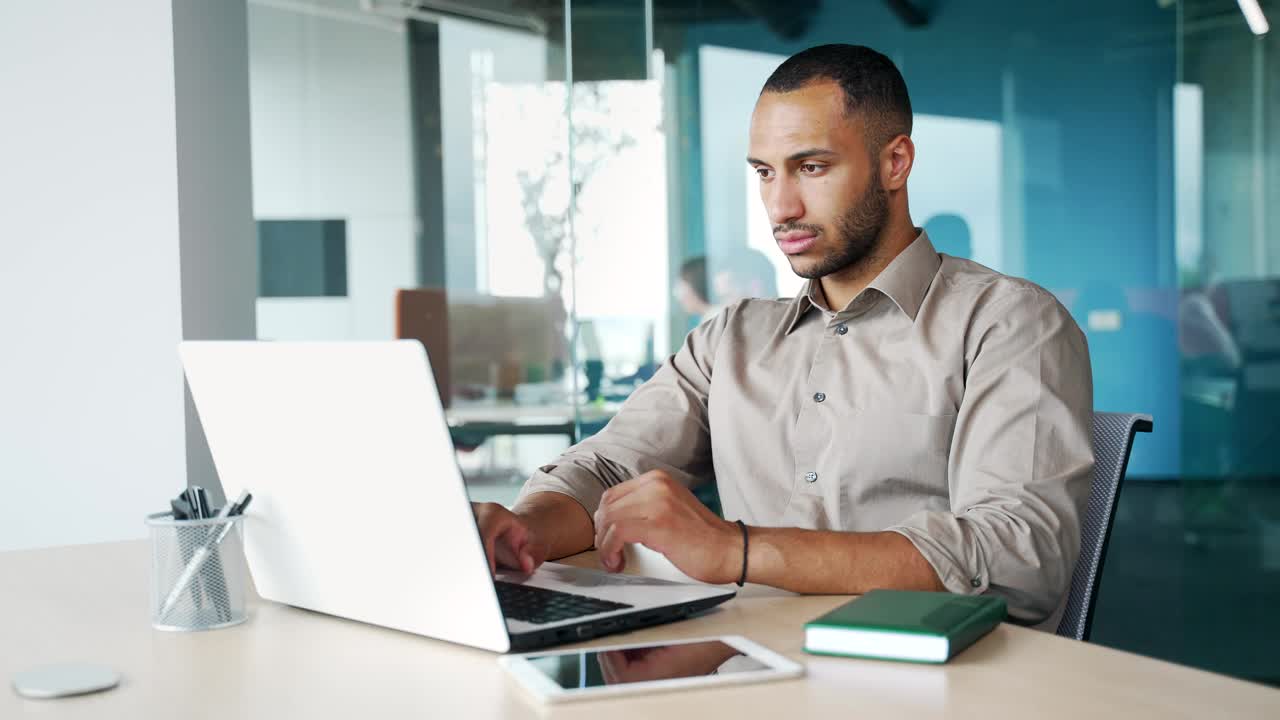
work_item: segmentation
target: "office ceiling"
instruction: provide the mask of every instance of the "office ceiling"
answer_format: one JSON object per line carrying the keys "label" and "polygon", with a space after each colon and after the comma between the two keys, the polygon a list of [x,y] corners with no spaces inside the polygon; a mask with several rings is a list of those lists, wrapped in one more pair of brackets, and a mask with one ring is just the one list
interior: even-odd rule
{"label": "office ceiling", "polygon": [[[789,0],[783,3],[772,0],[653,0],[654,26],[673,26],[706,22],[759,21],[782,39],[794,39],[804,34],[821,4],[821,0]],[[563,23],[564,0],[466,0],[416,0],[416,5],[423,10],[448,14],[455,11],[459,15],[494,13],[514,19],[533,18],[549,27]],[[575,24],[626,21],[643,16],[644,0],[572,0],[572,10]]]}

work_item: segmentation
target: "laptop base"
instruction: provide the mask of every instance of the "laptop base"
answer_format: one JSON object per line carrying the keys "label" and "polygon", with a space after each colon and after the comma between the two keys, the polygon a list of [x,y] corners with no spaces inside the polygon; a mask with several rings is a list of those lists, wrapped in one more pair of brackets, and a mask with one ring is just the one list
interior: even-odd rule
{"label": "laptop base", "polygon": [[650,608],[635,613],[587,621],[569,626],[561,626],[529,632],[510,634],[510,652],[521,652],[588,640],[593,638],[666,623],[682,619],[700,613],[724,602],[735,596],[731,593],[725,595],[663,607]]}

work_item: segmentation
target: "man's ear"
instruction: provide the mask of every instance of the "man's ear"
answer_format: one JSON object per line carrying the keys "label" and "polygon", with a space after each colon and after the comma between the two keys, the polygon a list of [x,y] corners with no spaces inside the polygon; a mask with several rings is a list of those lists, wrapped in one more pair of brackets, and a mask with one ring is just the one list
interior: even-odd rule
{"label": "man's ear", "polygon": [[915,149],[911,138],[905,134],[896,136],[887,143],[881,152],[881,172],[882,186],[888,191],[896,191],[905,187],[914,163]]}

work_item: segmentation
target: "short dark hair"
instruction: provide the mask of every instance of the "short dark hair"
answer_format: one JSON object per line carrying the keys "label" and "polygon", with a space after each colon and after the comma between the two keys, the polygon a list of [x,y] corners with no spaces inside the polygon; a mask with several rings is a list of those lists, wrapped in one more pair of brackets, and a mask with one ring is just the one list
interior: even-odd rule
{"label": "short dark hair", "polygon": [[679,272],[680,276],[690,287],[702,302],[710,304],[709,297],[707,275],[707,262],[705,256],[695,256],[685,261],[681,266]]}
{"label": "short dark hair", "polygon": [[890,140],[900,134],[910,135],[912,128],[912,111],[906,84],[900,72],[888,57],[868,47],[844,44],[828,44],[809,48],[790,57],[775,70],[766,82],[761,92],[791,92],[815,82],[827,80],[837,83],[845,95],[846,114],[860,114],[865,122],[868,146],[876,153]]}

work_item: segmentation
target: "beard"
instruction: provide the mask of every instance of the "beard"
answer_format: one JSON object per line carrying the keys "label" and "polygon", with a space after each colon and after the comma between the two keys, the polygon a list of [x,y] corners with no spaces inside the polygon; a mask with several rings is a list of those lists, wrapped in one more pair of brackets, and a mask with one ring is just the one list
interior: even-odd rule
{"label": "beard", "polygon": [[[838,272],[862,263],[879,248],[881,232],[887,223],[889,211],[888,197],[880,181],[879,174],[874,171],[867,189],[858,200],[835,221],[836,248],[808,267],[797,267],[793,261],[792,269],[798,276],[808,279],[815,279]],[[805,226],[794,227],[822,232],[821,226]],[[795,228],[788,225],[775,227],[775,232]]]}

